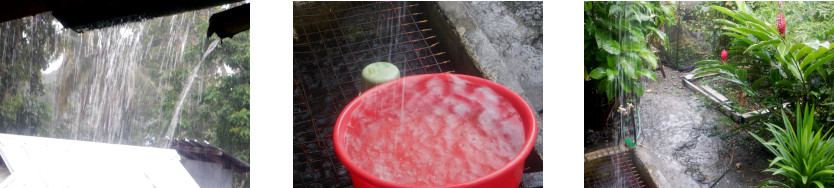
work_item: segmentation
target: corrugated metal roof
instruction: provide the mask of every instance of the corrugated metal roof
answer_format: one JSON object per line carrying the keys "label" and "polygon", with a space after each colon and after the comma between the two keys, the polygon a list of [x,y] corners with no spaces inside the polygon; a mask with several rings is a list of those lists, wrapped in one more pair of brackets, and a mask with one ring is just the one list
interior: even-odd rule
{"label": "corrugated metal roof", "polygon": [[231,154],[227,153],[219,148],[212,145],[205,141],[190,140],[184,139],[176,139],[171,142],[169,147],[177,151],[182,156],[188,159],[216,163],[222,165],[224,169],[230,169],[239,174],[248,173],[250,168],[249,164],[235,157]]}
{"label": "corrugated metal roof", "polygon": [[4,134],[0,134],[0,155],[11,173],[10,177],[0,183],[0,187],[138,187],[169,187],[182,188],[199,187],[180,163],[180,156],[173,150],[167,149],[110,144],[59,139]]}

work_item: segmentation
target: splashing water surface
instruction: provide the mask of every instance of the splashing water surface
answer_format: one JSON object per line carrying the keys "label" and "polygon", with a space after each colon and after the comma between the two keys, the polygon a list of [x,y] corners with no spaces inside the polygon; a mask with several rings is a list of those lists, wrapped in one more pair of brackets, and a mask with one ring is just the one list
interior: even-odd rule
{"label": "splashing water surface", "polygon": [[524,133],[520,116],[510,102],[488,87],[470,82],[451,74],[441,74],[418,79],[404,79],[380,90],[363,94],[368,95],[352,114],[345,136],[347,153],[360,168],[384,180],[407,185],[422,186],[433,186],[455,184],[477,179],[504,166],[520,152],[524,143]]}

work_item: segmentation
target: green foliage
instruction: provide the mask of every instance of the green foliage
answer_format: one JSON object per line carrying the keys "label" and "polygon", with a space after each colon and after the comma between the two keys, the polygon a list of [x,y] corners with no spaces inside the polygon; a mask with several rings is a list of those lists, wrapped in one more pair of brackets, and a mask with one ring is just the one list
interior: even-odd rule
{"label": "green foliage", "polygon": [[235,154],[235,156],[245,161],[249,161],[249,139],[250,131],[249,127],[250,123],[249,118],[249,98],[250,94],[249,89],[249,31],[236,35],[232,40],[226,39],[215,55],[222,56],[226,65],[238,72],[229,76],[216,77],[217,84],[209,87],[204,91],[202,99],[206,106],[205,110],[201,112],[202,116],[213,116],[216,137],[213,142],[218,144],[225,149]]}
{"label": "green foliage", "polygon": [[606,94],[609,101],[620,92],[642,96],[643,86],[638,79],[644,76],[656,81],[656,76],[652,70],[657,67],[657,58],[648,46],[650,40],[658,41],[668,45],[668,37],[658,27],[668,23],[674,23],[674,3],[648,2],[585,2],[585,29],[584,33],[585,43],[585,60],[586,74],[588,66],[593,69],[586,76],[598,81],[599,91]]}
{"label": "green foliage", "polygon": [[[202,78],[195,81],[178,122],[177,137],[204,139],[245,161],[249,161],[249,31],[238,34],[232,38],[224,40],[206,59],[199,71]],[[193,68],[202,57],[206,46],[195,45],[186,47],[183,60],[191,64],[163,70],[159,79],[167,85],[163,93],[163,101],[158,109],[162,117],[170,119],[179,100],[179,95],[182,91]],[[231,75],[220,75],[216,69],[225,65],[232,69],[235,73]],[[195,26],[199,28],[206,28],[207,22]],[[202,42],[208,43],[217,37],[213,37]],[[160,127],[167,127],[166,122],[160,122]]]}
{"label": "green foliage", "polygon": [[[788,30],[786,38],[790,43],[800,43],[817,40],[822,41],[830,41],[834,40],[834,35],[825,31],[832,31],[834,28],[834,19],[831,18],[834,16],[834,2],[828,1],[785,1],[782,6],[783,11],[786,17],[788,25]],[[773,18],[767,20],[775,20],[776,16],[779,12],[777,2],[766,2],[747,2],[758,14],[764,18]],[[792,23],[802,23],[800,24],[790,24]]]}
{"label": "green foliage", "polygon": [[[205,59],[187,97],[179,119],[176,137],[183,137],[191,139],[203,139],[244,161],[249,162],[250,158],[249,139],[250,135],[249,66],[249,30],[225,39]],[[203,35],[196,35],[199,40],[191,45],[185,47],[183,57],[185,64],[160,70],[160,73],[154,73],[156,69],[148,68],[149,74],[157,74],[164,87],[162,94],[163,101],[156,109],[162,118],[167,120],[159,123],[158,127],[167,128],[170,119],[179,100],[179,96],[182,91],[193,68],[197,65],[210,42],[217,38],[216,36],[206,39],[204,34],[208,24],[207,20],[193,27]],[[229,75],[220,74],[217,69],[226,65],[236,73]],[[235,174],[235,183],[243,179],[248,183],[248,175],[242,176]],[[158,68],[158,64],[147,64]],[[202,18],[208,18],[209,14]]]}
{"label": "green foliage", "polygon": [[817,187],[834,186],[834,151],[834,141],[830,136],[831,128],[827,131],[818,130],[814,130],[815,125],[814,116],[814,107],[805,106],[804,112],[797,105],[796,116],[796,130],[790,122],[783,110],[782,115],[783,127],[778,126],[770,123],[765,123],[769,131],[773,136],[771,140],[766,141],[754,133],[749,133],[761,143],[772,153],[777,157],[771,160],[770,167],[764,171],[771,172],[775,175],[781,175],[787,178],[786,182],[782,182],[771,180],[762,183],[759,187],[766,186],[793,187],[801,188],[804,187]]}
{"label": "green foliage", "polygon": [[[711,7],[733,18],[735,20],[715,20],[732,40],[729,52],[731,57],[736,56],[742,56],[753,61],[737,61],[731,58],[724,64],[714,60],[701,61],[696,71],[698,76],[714,73],[720,76],[713,80],[726,80],[733,84],[738,86],[757,103],[765,105],[770,108],[781,108],[784,102],[797,102],[801,104],[812,104],[819,107],[824,120],[834,114],[833,106],[819,106],[818,104],[833,102],[834,83],[828,81],[834,72],[829,62],[834,58],[834,53],[828,50],[834,47],[830,43],[816,41],[801,43],[794,43],[786,37],[781,37],[775,25],[763,20],[774,20],[776,19],[764,19],[748,10],[732,10],[718,6]],[[791,34],[793,25],[789,22],[787,34]],[[739,2],[739,7],[747,7],[743,2]]]}
{"label": "green foliage", "polygon": [[46,68],[48,64],[48,60],[54,49],[54,26],[50,24],[51,18],[47,15],[38,15],[10,21],[2,23],[3,31],[0,37],[4,40],[0,45],[1,54],[0,59],[0,132],[9,133],[32,135],[50,120],[49,114],[51,107],[45,102],[36,100],[38,96],[42,96],[44,92],[40,71]]}
{"label": "green foliage", "polygon": [[0,104],[0,132],[28,135],[32,135],[36,133],[40,130],[42,125],[46,124],[50,119],[50,115],[51,109],[49,105],[41,101],[37,101],[36,97],[30,94],[19,94],[15,95],[7,95]]}

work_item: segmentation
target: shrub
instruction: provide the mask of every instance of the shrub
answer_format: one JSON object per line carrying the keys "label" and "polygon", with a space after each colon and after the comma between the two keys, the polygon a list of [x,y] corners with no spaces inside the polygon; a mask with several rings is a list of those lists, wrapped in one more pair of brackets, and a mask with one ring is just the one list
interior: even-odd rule
{"label": "shrub", "polygon": [[787,178],[786,182],[782,182],[771,180],[762,183],[758,186],[762,186],[801,187],[822,187],[834,185],[834,147],[834,141],[829,137],[830,129],[824,133],[822,130],[813,130],[815,124],[814,117],[814,108],[806,106],[803,112],[797,105],[796,116],[796,129],[794,129],[784,112],[782,112],[783,122],[783,127],[778,126],[770,123],[765,123],[769,131],[774,137],[768,141],[764,141],[761,137],[753,133],[749,133],[760,142],[772,153],[776,156],[774,159],[770,160],[770,168],[764,171],[771,172],[775,175],[779,174]]}
{"label": "shrub", "polygon": [[[585,80],[592,78],[599,81],[598,86],[600,92],[606,94],[609,101],[619,94],[632,94],[638,97],[642,96],[643,87],[638,78],[645,76],[655,81],[657,77],[652,70],[657,67],[657,58],[654,52],[650,51],[648,45],[652,41],[659,41],[668,46],[668,40],[665,33],[658,28],[668,22],[674,22],[674,3],[648,2],[584,2],[584,9],[584,28]],[[588,67],[592,68],[589,74]]]}
{"label": "shrub", "polygon": [[[765,105],[770,108],[780,108],[784,102],[798,102],[793,105],[811,104],[820,107],[821,114],[826,121],[830,115],[834,115],[834,105],[816,105],[834,102],[834,83],[826,80],[834,78],[834,69],[829,63],[834,57],[834,51],[829,51],[833,46],[827,42],[814,41],[794,44],[784,37],[792,32],[786,30],[786,22],[783,14],[779,13],[772,24],[767,22],[756,15],[742,2],[738,2],[738,10],[731,10],[717,6],[711,7],[731,17],[734,21],[716,19],[715,22],[721,24],[724,34],[732,38],[731,46],[728,52],[734,55],[745,55],[755,60],[750,62],[737,62],[729,61],[725,64],[715,60],[700,61],[695,71],[700,73],[695,76],[700,76],[712,73],[720,75],[709,81],[720,80],[726,80],[741,87],[743,91],[757,103]],[[793,27],[787,25],[787,30]]]}

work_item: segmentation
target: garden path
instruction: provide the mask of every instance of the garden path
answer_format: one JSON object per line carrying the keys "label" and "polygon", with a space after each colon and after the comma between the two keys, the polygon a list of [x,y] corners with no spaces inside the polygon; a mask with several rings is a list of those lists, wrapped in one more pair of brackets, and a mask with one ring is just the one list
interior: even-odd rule
{"label": "garden path", "polygon": [[649,170],[659,187],[710,187],[729,167],[730,169],[715,187],[745,187],[754,186],[770,177],[770,174],[761,172],[768,166],[767,158],[773,157],[762,149],[761,145],[743,131],[729,132],[735,123],[722,114],[704,98],[700,97],[682,85],[681,78],[688,73],[671,70],[666,70],[667,78],[662,78],[658,69],[658,82],[644,79],[645,91],[640,103],[641,109],[640,113],[643,129],[636,150],[637,155]]}

